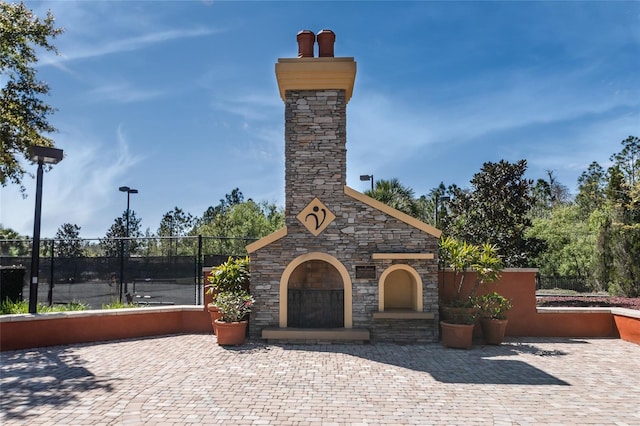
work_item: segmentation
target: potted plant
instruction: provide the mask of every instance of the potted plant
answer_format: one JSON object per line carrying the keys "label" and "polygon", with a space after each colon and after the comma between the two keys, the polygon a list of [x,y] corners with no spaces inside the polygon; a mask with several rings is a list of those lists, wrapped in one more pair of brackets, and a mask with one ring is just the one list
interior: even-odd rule
{"label": "potted plant", "polygon": [[234,259],[230,256],[227,261],[216,267],[214,267],[208,277],[207,293],[213,296],[213,302],[208,304],[207,307],[210,314],[214,333],[217,334],[217,328],[215,320],[219,319],[222,315],[216,301],[217,295],[222,293],[229,292],[237,293],[241,291],[247,292],[250,274],[249,271],[249,258],[247,257]]}
{"label": "potted plant", "polygon": [[[440,242],[440,258],[443,264],[453,270],[453,283],[455,291],[453,298],[446,300],[441,300],[441,318],[442,342],[445,347],[470,348],[472,344],[473,332],[479,309],[478,302],[475,293],[481,284],[498,280],[502,267],[502,262],[498,255],[496,246],[486,243],[481,246],[457,240],[451,237],[447,237]],[[476,279],[469,290],[465,290],[465,279],[468,272],[474,272]]]}
{"label": "potted plant", "polygon": [[448,306],[442,306],[445,319],[440,321],[441,337],[443,346],[453,348],[470,349],[473,341],[473,334],[478,312],[478,306],[475,298],[471,297],[460,301],[454,301]]}
{"label": "potted plant", "polygon": [[500,345],[503,341],[507,325],[507,313],[512,307],[510,300],[496,292],[484,295],[480,299],[481,323],[484,339],[487,344],[496,345]]}
{"label": "potted plant", "polygon": [[214,302],[221,316],[214,320],[216,331],[218,345],[240,345],[244,342],[248,320],[244,318],[250,313],[254,300],[246,290],[240,290],[219,292],[214,298]]}

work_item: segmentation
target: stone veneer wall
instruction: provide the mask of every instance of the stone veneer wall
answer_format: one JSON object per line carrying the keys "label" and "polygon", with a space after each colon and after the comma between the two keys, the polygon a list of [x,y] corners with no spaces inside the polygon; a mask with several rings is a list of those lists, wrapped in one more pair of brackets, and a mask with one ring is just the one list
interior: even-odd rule
{"label": "stone veneer wall", "polygon": [[[256,300],[250,319],[250,338],[260,339],[263,328],[279,328],[279,297],[280,279],[288,264],[301,255],[313,252],[325,253],[338,259],[348,270],[352,283],[353,328],[369,328],[373,340],[387,341],[426,342],[436,341],[438,337],[437,260],[410,260],[406,261],[372,260],[372,253],[436,253],[438,239],[344,194],[346,179],[346,99],[344,90],[295,90],[286,92],[285,101],[285,187],[286,201],[285,208],[286,236],[250,254],[251,260],[251,292]],[[372,314],[378,311],[378,281],[385,269],[398,261],[414,268],[423,281],[423,311],[435,313],[435,320],[372,319]],[[319,236],[314,236],[295,218],[316,196],[337,217]],[[376,279],[356,279],[356,266],[376,266]]]}
{"label": "stone veneer wall", "polygon": [[346,180],[346,102],[344,90],[307,90],[303,91],[287,91],[285,98],[285,210],[287,226],[295,220],[295,215],[312,200],[307,197],[311,194],[322,199],[327,195],[343,191]]}
{"label": "stone veneer wall", "polygon": [[[316,238],[299,223],[290,225],[286,236],[251,254],[251,290],[256,300],[250,323],[250,337],[259,340],[263,328],[277,328],[279,324],[279,290],[281,277],[287,265],[300,255],[313,252],[326,253],[340,260],[349,272],[352,282],[352,292],[353,328],[369,328],[372,340],[408,342],[432,342],[438,339],[437,260],[410,260],[406,261],[372,260],[371,253],[386,252],[420,252],[437,253],[437,239],[350,197],[341,192],[320,199],[335,214],[337,218]],[[416,270],[422,279],[424,312],[435,313],[435,320],[423,320],[373,319],[372,314],[378,311],[378,294],[379,278],[386,268],[398,262],[407,264]],[[356,265],[376,265],[376,279],[356,279]],[[314,196],[308,195],[308,203]]]}

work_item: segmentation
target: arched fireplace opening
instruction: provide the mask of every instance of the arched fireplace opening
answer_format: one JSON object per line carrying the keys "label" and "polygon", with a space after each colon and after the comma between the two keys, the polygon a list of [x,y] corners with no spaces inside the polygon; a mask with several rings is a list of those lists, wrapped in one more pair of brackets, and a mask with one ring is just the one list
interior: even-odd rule
{"label": "arched fireplace opening", "polygon": [[340,273],[333,265],[322,260],[309,260],[298,265],[292,273],[288,281],[287,298],[287,327],[306,328],[344,328],[344,284]]}

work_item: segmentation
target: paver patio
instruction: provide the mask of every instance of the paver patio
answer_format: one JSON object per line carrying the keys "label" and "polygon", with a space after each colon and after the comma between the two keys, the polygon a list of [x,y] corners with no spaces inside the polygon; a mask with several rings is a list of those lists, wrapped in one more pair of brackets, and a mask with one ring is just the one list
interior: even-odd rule
{"label": "paver patio", "polygon": [[157,424],[161,425],[204,424],[354,424],[483,424],[492,425],[593,424],[640,425],[640,346],[617,339],[596,339],[530,338],[510,339],[500,347],[476,345],[471,351],[445,349],[438,344],[416,345],[376,344],[350,345],[269,345],[253,343],[230,349],[217,346],[214,335],[196,334],[92,344],[64,346],[1,353],[0,406],[0,423],[4,425],[23,424]]}

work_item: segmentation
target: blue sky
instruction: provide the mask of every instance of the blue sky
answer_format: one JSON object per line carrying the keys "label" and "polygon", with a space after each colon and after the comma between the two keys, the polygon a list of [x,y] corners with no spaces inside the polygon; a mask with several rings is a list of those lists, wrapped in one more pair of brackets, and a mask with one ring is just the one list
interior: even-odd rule
{"label": "blue sky", "polygon": [[[82,238],[101,237],[126,207],[126,195],[117,190],[124,185],[140,190],[131,197],[131,207],[142,220],[142,229],[157,230],[161,216],[177,206],[198,217],[237,186],[247,198],[284,204],[284,106],[279,95],[273,67],[278,58],[297,57],[297,31],[331,29],[336,33],[335,56],[355,57],[358,67],[354,92],[347,111],[348,185],[364,192],[370,183],[358,181],[361,174],[373,174],[375,178],[397,178],[420,195],[443,182],[464,187],[486,161],[527,159],[529,177],[536,180],[550,170],[574,192],[577,178],[593,160],[606,167],[611,154],[620,150],[620,142],[630,135],[640,136],[640,2],[364,2],[98,1],[27,1],[27,5],[41,16],[49,8],[66,32],[55,41],[61,56],[42,55],[37,74],[51,86],[47,101],[59,110],[50,120],[60,131],[54,135],[57,146],[65,151],[65,159],[44,176],[42,235],[50,238],[65,221],[80,225]],[[35,182],[28,178],[26,200],[12,184],[0,189],[0,223],[25,235],[32,235]]]}

